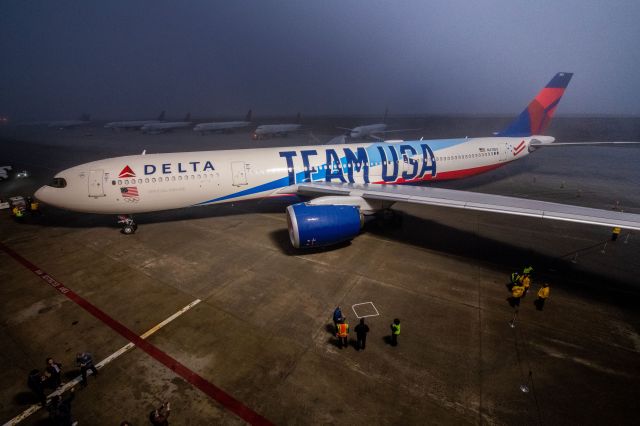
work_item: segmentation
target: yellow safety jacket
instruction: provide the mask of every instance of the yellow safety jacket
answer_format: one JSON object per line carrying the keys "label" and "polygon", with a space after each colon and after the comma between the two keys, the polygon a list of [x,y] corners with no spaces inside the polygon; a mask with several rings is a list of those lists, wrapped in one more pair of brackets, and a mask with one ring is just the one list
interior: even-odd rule
{"label": "yellow safety jacket", "polygon": [[548,287],[542,287],[538,292],[538,297],[544,299],[548,298],[550,294],[550,288]]}
{"label": "yellow safety jacket", "polygon": [[524,276],[524,278],[522,280],[522,284],[525,289],[529,289],[530,285],[530,278],[528,276]]}
{"label": "yellow safety jacket", "polygon": [[32,202],[30,208],[31,206],[31,210],[34,211],[38,210],[39,206],[40,205],[36,202]]}
{"label": "yellow safety jacket", "polygon": [[349,327],[347,323],[342,323],[337,325],[337,333],[338,337],[347,337],[349,332]]}
{"label": "yellow safety jacket", "polygon": [[515,298],[519,298],[523,296],[524,292],[524,288],[523,286],[515,285],[512,288],[512,296]]}
{"label": "yellow safety jacket", "polygon": [[392,333],[396,335],[399,335],[401,330],[401,328],[400,324],[392,324]]}

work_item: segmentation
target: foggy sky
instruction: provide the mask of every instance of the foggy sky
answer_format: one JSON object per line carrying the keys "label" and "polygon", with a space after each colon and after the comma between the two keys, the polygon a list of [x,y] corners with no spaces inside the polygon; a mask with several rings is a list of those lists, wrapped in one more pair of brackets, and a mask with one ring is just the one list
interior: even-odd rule
{"label": "foggy sky", "polygon": [[387,106],[391,114],[518,114],[538,90],[559,70],[576,73],[558,110],[559,114],[619,114],[640,115],[640,1],[554,0],[521,1],[517,0],[353,1],[100,1],[0,1],[0,113],[16,119],[72,119],[87,111],[96,119],[130,119],[153,118],[163,109],[169,118],[181,118],[189,111],[196,117],[233,116],[241,119],[250,107],[257,116],[284,114],[382,114]]}

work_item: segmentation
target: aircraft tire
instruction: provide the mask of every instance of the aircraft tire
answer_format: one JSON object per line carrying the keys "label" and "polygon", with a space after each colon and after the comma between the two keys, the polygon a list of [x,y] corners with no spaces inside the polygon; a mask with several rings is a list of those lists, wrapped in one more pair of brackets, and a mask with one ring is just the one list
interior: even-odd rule
{"label": "aircraft tire", "polygon": [[137,226],[135,225],[126,225],[122,227],[122,231],[121,232],[126,235],[129,235],[134,234],[137,228]]}

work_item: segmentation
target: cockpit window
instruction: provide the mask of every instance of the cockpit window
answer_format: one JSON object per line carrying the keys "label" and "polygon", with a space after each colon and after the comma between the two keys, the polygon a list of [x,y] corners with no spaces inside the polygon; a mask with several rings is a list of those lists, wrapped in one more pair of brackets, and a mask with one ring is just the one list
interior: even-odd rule
{"label": "cockpit window", "polygon": [[63,178],[54,178],[50,184],[47,186],[50,186],[56,188],[65,188],[67,184],[65,179]]}

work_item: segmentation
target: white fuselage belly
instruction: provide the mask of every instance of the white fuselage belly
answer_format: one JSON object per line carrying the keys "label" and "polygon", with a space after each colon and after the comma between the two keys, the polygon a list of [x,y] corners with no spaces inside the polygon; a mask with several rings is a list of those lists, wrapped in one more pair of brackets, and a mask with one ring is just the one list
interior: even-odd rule
{"label": "white fuselage belly", "polygon": [[386,184],[455,179],[487,171],[527,155],[530,141],[540,136],[519,138],[500,137],[414,141],[308,146],[154,154],[120,157],[92,162],[68,169],[55,176],[66,179],[66,188],[43,187],[36,196],[51,204],[75,211],[111,214],[137,213],[267,197],[281,194],[283,189],[300,182],[320,181]]}

